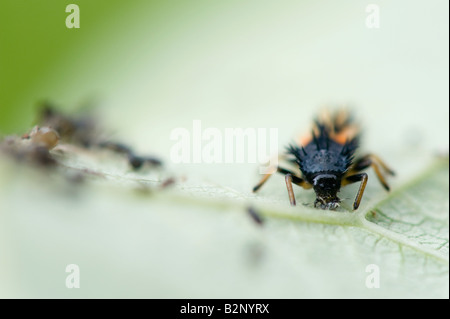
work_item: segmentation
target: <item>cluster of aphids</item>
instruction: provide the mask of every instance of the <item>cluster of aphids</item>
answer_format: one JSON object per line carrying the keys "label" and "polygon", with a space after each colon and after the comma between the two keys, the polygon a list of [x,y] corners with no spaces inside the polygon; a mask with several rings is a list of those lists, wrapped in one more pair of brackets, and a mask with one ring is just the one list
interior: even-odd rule
{"label": "cluster of aphids", "polygon": [[50,151],[61,142],[70,144],[87,149],[107,149],[114,153],[123,154],[127,159],[130,166],[136,171],[145,165],[157,167],[162,165],[162,161],[156,157],[138,155],[128,146],[122,143],[108,140],[102,138],[96,121],[91,117],[87,116],[73,117],[65,115],[49,105],[44,105],[40,112],[37,120],[38,124],[29,132],[21,136],[7,136],[0,144],[0,152],[13,156],[15,160],[49,167],[59,164]]}

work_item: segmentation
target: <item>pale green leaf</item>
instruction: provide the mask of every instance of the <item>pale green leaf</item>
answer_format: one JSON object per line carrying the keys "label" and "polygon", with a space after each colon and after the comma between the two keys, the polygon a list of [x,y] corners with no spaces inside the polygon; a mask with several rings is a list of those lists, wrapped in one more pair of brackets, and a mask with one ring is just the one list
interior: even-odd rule
{"label": "pale green leaf", "polygon": [[[448,159],[437,158],[399,184],[395,182],[392,193],[385,193],[372,177],[362,207],[356,211],[348,211],[352,199],[346,200],[340,211],[324,211],[300,204],[296,207],[289,207],[283,186],[276,176],[258,196],[226,186],[190,178],[180,179],[176,171],[152,170],[141,174],[129,171],[125,159],[106,153],[97,154],[61,146],[53,154],[67,166],[55,171],[29,168],[13,164],[3,158],[0,163],[1,189],[1,247],[3,257],[1,263],[2,297],[139,297],[162,298],[347,298],[448,297]],[[65,266],[73,263],[80,266],[81,289],[67,289],[65,285]],[[369,288],[365,283],[371,272],[366,272],[366,267],[375,264],[379,270],[379,288]],[[255,207],[264,220],[263,226],[255,223],[247,213],[248,206]],[[159,189],[166,176],[175,176],[178,182],[171,188]],[[297,200],[312,203],[313,193],[298,191]],[[84,182],[74,184],[72,178],[77,172],[86,178]],[[349,189],[341,194],[352,197],[354,189]],[[271,189],[281,190],[269,195]]]}

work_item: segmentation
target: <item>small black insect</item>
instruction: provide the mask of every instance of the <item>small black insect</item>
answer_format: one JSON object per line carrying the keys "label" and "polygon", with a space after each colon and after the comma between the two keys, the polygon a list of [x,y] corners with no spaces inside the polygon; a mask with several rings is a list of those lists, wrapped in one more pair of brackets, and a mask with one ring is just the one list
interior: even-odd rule
{"label": "small black insect", "polygon": [[[311,134],[301,139],[296,144],[287,146],[287,152],[284,157],[290,162],[297,164],[300,171],[300,176],[290,170],[278,167],[273,170],[285,175],[285,180],[291,205],[296,205],[292,183],[307,189],[313,188],[316,194],[315,207],[332,210],[336,209],[341,201],[337,196],[341,187],[356,182],[361,182],[360,186],[353,205],[355,210],[359,207],[368,179],[368,174],[360,172],[369,167],[373,168],[380,182],[387,191],[390,189],[383,174],[395,175],[393,171],[376,155],[368,154],[354,160],[354,155],[359,145],[359,127],[354,123],[353,119],[347,111],[340,110],[332,114],[324,112],[315,120]],[[273,174],[266,174],[253,189],[255,193],[267,180]]]}
{"label": "small black insect", "polygon": [[247,210],[247,212],[250,217],[256,224],[260,226],[263,225],[264,221],[262,217],[258,211],[253,207],[248,207]]}
{"label": "small black insect", "polygon": [[108,149],[117,153],[123,154],[127,155],[129,164],[136,170],[142,167],[146,163],[155,166],[162,166],[162,161],[155,157],[149,156],[140,156],[136,155],[132,149],[124,144],[116,142],[106,141],[105,142],[101,142],[96,145],[99,147]]}

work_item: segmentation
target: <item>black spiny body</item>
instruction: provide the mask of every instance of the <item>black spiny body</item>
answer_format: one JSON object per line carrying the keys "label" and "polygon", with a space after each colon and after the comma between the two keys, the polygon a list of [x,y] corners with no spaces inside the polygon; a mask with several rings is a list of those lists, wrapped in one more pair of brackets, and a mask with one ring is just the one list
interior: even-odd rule
{"label": "black spiny body", "polygon": [[330,137],[339,132],[329,132],[329,128],[317,121],[318,134],[317,136],[313,129],[311,141],[306,145],[302,147],[295,145],[288,146],[288,154],[295,155],[295,160],[301,171],[306,182],[312,185],[316,194],[315,207],[319,207],[323,209],[334,209],[339,206],[340,199],[336,196],[341,186],[342,178],[345,175],[352,163],[354,153],[358,146],[358,135],[342,144]]}
{"label": "black spiny body", "polygon": [[[297,164],[301,172],[301,176],[283,168],[277,167],[278,172],[285,174],[286,183],[291,204],[295,206],[295,198],[292,187],[292,183],[307,189],[313,188],[316,194],[315,207],[326,209],[335,209],[339,206],[340,200],[337,195],[342,186],[356,182],[362,182],[353,205],[354,210],[358,208],[368,179],[367,173],[358,173],[369,166],[373,168],[378,178],[387,191],[389,188],[381,171],[393,175],[393,171],[386,166],[383,161],[373,154],[369,154],[354,161],[354,154],[359,145],[359,128],[353,121],[348,112],[344,111],[339,111],[333,114],[323,113],[314,123],[312,133],[293,145],[288,146],[286,155],[291,157],[290,161]],[[266,181],[271,174],[266,174],[253,190],[257,191]]]}

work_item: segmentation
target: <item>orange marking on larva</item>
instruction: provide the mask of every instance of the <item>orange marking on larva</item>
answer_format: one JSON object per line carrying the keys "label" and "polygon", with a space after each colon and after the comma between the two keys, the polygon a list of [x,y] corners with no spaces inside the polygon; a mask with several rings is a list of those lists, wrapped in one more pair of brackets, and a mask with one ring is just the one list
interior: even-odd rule
{"label": "orange marking on larva", "polygon": [[340,144],[344,144],[349,140],[353,139],[358,133],[358,128],[354,126],[349,126],[345,128],[338,134],[332,134],[334,135],[330,136],[334,141]]}
{"label": "orange marking on larva", "polygon": [[312,135],[310,134],[306,134],[301,136],[298,138],[298,144],[302,146],[305,146],[309,144],[312,140]]}

